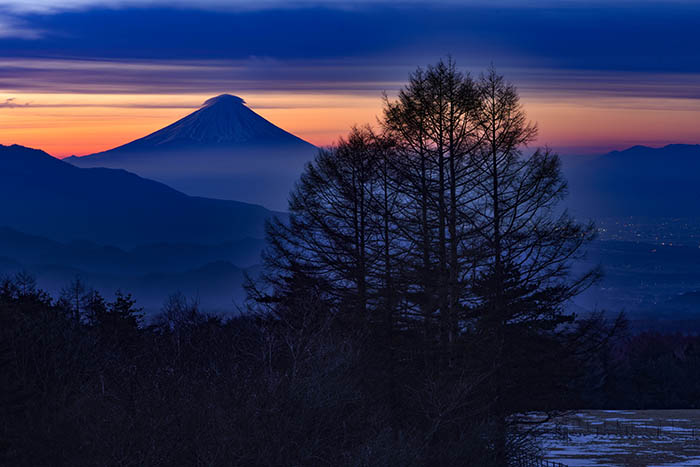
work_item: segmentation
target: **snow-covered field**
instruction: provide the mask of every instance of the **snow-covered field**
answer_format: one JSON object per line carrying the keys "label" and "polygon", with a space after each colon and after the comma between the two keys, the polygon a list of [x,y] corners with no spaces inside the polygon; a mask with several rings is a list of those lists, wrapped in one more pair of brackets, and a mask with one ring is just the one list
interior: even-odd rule
{"label": "snow-covered field", "polygon": [[565,415],[543,424],[539,428],[546,460],[559,462],[570,467],[588,466],[682,467],[700,466],[700,410],[660,410],[638,411],[587,411]]}

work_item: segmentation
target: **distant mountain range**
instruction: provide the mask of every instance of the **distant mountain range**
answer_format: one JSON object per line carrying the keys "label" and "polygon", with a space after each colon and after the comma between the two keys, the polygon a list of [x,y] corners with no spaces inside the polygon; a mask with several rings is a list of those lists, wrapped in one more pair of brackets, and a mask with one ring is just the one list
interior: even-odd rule
{"label": "distant mountain range", "polygon": [[622,151],[614,151],[600,156],[577,158],[573,156],[564,159],[565,172],[571,189],[569,203],[574,213],[590,217],[639,216],[652,217],[700,217],[700,145],[671,144],[661,148],[634,146]]}
{"label": "distant mountain range", "polygon": [[[77,167],[33,148],[0,145],[0,201],[0,275],[26,270],[37,275],[39,285],[55,293],[77,275],[108,296],[118,289],[131,292],[150,313],[157,311],[169,293],[178,291],[199,299],[205,311],[233,311],[243,297],[242,284],[245,272],[256,273],[263,243],[265,219],[287,215],[243,202],[195,197],[121,169]],[[220,176],[220,188],[231,187],[230,196],[252,184],[271,203],[282,200],[315,148],[258,117],[235,96],[221,96],[207,102],[202,109],[153,135],[100,155],[72,160],[74,164],[128,163],[162,172],[163,177],[190,175],[191,186],[215,188],[209,177]],[[674,217],[700,218],[700,145],[670,145],[659,149],[639,146],[594,157],[564,157],[564,169],[571,189],[567,204],[576,216],[591,218],[641,216],[649,218]],[[656,249],[631,242],[599,243],[593,249],[593,263],[602,263],[609,273],[601,286],[582,297],[584,309],[601,305],[616,309],[624,307],[631,312],[658,309],[657,303],[664,303],[669,315],[690,313],[695,305],[695,295],[673,296],[700,291],[700,280],[690,265],[700,250],[671,248],[660,257]],[[270,147],[306,149],[306,155],[271,151]]]}
{"label": "distant mountain range", "polygon": [[176,122],[149,135],[105,152],[79,157],[72,156],[63,160],[79,167],[97,167],[120,168],[159,181],[191,195],[256,203],[275,209],[286,210],[289,192],[300,175],[305,163],[314,158],[317,148],[269,122],[246,106],[244,100],[235,96],[224,94],[206,101],[200,109]]}
{"label": "distant mountain range", "polygon": [[250,238],[262,238],[264,234],[264,222],[277,214],[260,206],[238,202],[208,199],[188,196],[160,183],[145,179],[123,170],[105,169],[82,169],[59,160],[41,151],[20,146],[0,146],[0,197],[3,201],[0,223],[26,233],[42,236],[58,241],[88,240],[102,244],[127,247],[159,242],[213,245]]}

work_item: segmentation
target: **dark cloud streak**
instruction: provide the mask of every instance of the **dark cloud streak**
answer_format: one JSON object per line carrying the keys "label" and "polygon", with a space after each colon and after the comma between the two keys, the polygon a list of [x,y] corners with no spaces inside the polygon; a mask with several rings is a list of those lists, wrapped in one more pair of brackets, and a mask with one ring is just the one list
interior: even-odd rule
{"label": "dark cloud streak", "polygon": [[[97,93],[112,94],[204,94],[289,91],[298,92],[331,92],[351,94],[378,95],[384,91],[391,93],[400,88],[414,67],[410,65],[386,65],[377,60],[348,59],[340,61],[277,61],[273,60],[207,61],[119,61],[28,59],[0,59],[0,89],[9,89],[21,92]],[[507,68],[501,70],[525,93],[547,94],[555,96],[584,95],[603,97],[624,97],[700,99],[700,73],[633,73],[609,71],[575,71],[540,68]],[[476,75],[484,68],[466,67]]]}

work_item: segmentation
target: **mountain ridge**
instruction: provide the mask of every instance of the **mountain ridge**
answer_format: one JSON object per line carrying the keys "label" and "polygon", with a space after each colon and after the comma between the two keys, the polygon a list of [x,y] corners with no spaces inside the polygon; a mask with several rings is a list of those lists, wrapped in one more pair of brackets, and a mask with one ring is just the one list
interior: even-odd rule
{"label": "mountain ridge", "polygon": [[264,237],[264,221],[272,217],[282,215],[253,204],[189,196],[161,183],[141,177],[122,169],[96,168],[79,168],[55,158],[42,151],[17,145],[7,146],[0,145],[0,199],[4,199],[2,223],[20,231],[61,241],[82,239],[123,247],[160,242],[213,244],[239,240],[247,237],[260,238]]}
{"label": "mountain ridge", "polygon": [[613,151],[572,164],[565,170],[570,189],[569,205],[576,214],[593,217],[618,216],[681,217],[697,217],[700,213],[697,208],[700,202],[700,144],[669,144],[658,148],[640,145],[636,145],[620,151]]}

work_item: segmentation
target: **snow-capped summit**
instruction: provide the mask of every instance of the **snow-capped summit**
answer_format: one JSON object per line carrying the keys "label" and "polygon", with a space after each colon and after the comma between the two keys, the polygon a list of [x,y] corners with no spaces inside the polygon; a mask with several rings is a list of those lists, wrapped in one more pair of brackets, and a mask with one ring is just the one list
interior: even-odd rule
{"label": "snow-capped summit", "polygon": [[316,147],[271,123],[250,109],[242,98],[228,93],[207,99],[199,109],[168,126],[146,136],[105,152],[81,157],[71,157],[63,160],[80,167],[99,167],[122,168],[146,177],[156,179],[191,195],[240,200],[261,204],[277,209],[285,209],[288,192],[300,174],[305,163],[314,157]]}
{"label": "snow-capped summit", "polygon": [[246,104],[244,99],[234,95],[228,94],[222,94],[215,97],[210,98],[203,103],[202,107],[213,105],[219,103],[227,103],[225,102],[236,104]]}

